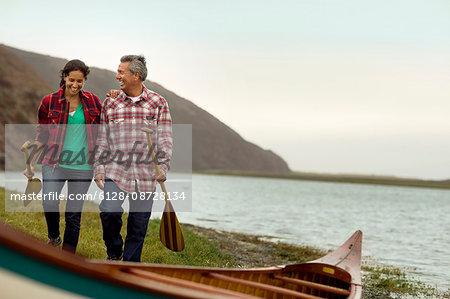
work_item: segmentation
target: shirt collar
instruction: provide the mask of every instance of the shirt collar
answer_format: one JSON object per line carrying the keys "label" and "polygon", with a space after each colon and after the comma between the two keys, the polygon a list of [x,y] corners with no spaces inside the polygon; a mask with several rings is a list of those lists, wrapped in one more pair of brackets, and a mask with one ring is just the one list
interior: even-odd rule
{"label": "shirt collar", "polygon": [[148,99],[149,95],[148,96],[149,91],[144,84],[142,84],[143,88],[142,96]]}
{"label": "shirt collar", "polygon": [[[148,93],[149,95],[149,91],[144,84],[142,84],[143,90],[141,94],[140,93],[140,97],[144,99],[148,99],[149,98]],[[127,99],[125,98],[129,98],[131,97],[126,94],[121,89],[119,96],[116,98],[121,100],[123,101]]]}

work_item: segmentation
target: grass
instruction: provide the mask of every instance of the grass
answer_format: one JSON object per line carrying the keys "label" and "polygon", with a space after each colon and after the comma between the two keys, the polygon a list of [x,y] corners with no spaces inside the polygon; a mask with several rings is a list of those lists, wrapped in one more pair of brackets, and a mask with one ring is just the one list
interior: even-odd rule
{"label": "grass", "polygon": [[378,265],[372,266],[365,265],[362,266],[363,280],[363,298],[368,298],[372,299],[381,298],[402,298],[406,296],[416,298],[450,298],[450,289],[445,293],[440,291],[435,288],[417,280],[409,278],[402,269],[390,266],[382,266]]}
{"label": "grass", "polygon": [[261,239],[265,236],[261,236],[249,235],[240,233],[232,232],[227,232],[228,235],[232,235],[240,241],[257,245],[264,248],[270,248],[269,253],[272,257],[272,260],[276,260],[285,264],[290,263],[301,263],[317,259],[327,254],[327,252],[318,248],[311,246],[299,246],[291,244],[280,242],[272,242]]}
{"label": "grass", "polygon": [[275,246],[275,252],[281,259],[286,259],[290,262],[300,263],[308,261],[317,259],[325,255],[327,253],[322,250],[313,247],[307,246],[302,246],[301,249],[297,246],[280,242],[277,242]]}
{"label": "grass", "polygon": [[[148,233],[145,239],[142,256],[142,262],[171,264],[192,265],[218,267],[234,267],[236,264],[231,256],[224,254],[217,249],[214,242],[204,237],[198,235],[182,227],[185,239],[186,247],[181,253],[175,253],[165,248],[159,240],[159,233],[160,219],[152,219],[149,223]],[[102,228],[99,213],[88,212],[82,214],[80,237],[79,243],[77,249],[77,254],[92,259],[106,259],[106,249],[102,236]],[[5,212],[4,189],[0,189],[0,221],[1,221],[43,241],[47,241],[47,229],[45,219],[42,212],[31,212],[27,213],[15,212]],[[124,212],[123,219],[122,236],[126,236],[127,222],[127,214]],[[60,231],[62,235],[64,231],[64,213],[61,213]],[[61,210],[64,211],[64,205],[61,203]],[[86,204],[92,204],[87,201]]]}

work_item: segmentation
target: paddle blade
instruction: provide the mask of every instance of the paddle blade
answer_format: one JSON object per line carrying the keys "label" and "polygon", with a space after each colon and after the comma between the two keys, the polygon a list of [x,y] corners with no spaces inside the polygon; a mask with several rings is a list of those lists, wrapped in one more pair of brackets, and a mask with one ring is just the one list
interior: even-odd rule
{"label": "paddle blade", "polygon": [[166,201],[165,209],[162,216],[160,228],[160,239],[164,246],[169,249],[176,252],[180,252],[184,249],[185,245],[183,234],[179,223],[176,215],[170,201]]}
{"label": "paddle blade", "polygon": [[[28,179],[28,182],[25,190],[25,194],[27,195],[31,194],[35,194],[35,195],[39,193],[42,187],[42,184],[40,179],[36,178],[31,178],[33,179]],[[31,203],[31,200],[25,200],[24,203],[25,208],[27,206]]]}

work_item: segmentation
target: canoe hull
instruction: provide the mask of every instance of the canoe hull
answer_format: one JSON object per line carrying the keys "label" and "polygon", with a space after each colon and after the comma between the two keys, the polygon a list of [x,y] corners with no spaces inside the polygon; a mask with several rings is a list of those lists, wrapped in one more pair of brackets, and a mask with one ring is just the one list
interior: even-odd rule
{"label": "canoe hull", "polygon": [[[38,262],[35,269],[17,268],[17,262],[9,263],[1,259],[0,267],[30,277],[27,272],[36,272],[40,266],[53,268],[66,274],[74,275],[81,279],[86,278],[91,282],[101,284],[103,289],[120,290],[134,296],[139,293],[140,297],[159,298],[171,297],[184,298],[308,298],[349,298],[356,299],[360,298],[362,290],[360,272],[362,232],[357,231],[340,247],[323,258],[308,263],[253,269],[236,269],[193,267],[138,263],[91,261],[51,247],[22,233],[16,231],[5,225],[0,224],[0,248],[4,254],[10,253],[11,259],[18,254],[17,261],[27,259]],[[76,294],[87,295],[94,295],[87,293],[80,293],[75,290],[67,290]],[[40,280],[38,276],[31,279]]]}

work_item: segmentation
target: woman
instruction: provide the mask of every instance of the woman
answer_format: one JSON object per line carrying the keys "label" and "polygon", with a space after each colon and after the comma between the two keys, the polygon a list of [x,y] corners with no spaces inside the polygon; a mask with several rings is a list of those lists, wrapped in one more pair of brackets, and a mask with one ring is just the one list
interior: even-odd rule
{"label": "woman", "polygon": [[[60,193],[66,181],[68,190],[65,217],[65,227],[63,249],[68,251],[75,252],[77,247],[80,229],[81,215],[84,201],[83,196],[87,192],[93,177],[92,162],[88,153],[94,151],[96,132],[95,125],[100,122],[101,103],[98,97],[91,93],[82,90],[90,70],[81,60],[70,60],[61,71],[61,79],[60,88],[57,92],[48,95],[43,98],[38,110],[38,124],[36,141],[37,148],[42,150],[43,204],[44,212],[48,230],[48,244],[57,247],[62,243],[59,227],[60,218],[59,207]],[[33,166],[30,174],[26,169],[24,175],[30,178],[35,174]],[[39,155],[35,154],[32,160],[33,165]]]}

